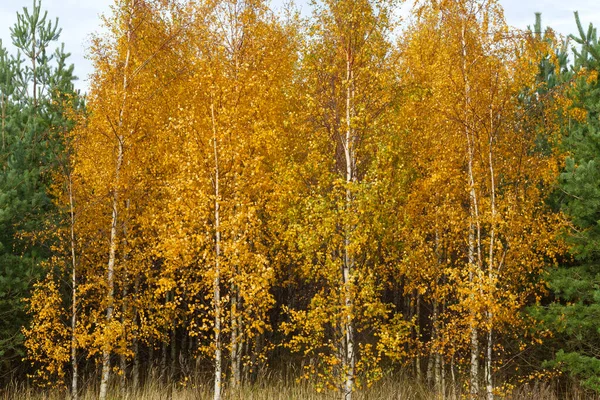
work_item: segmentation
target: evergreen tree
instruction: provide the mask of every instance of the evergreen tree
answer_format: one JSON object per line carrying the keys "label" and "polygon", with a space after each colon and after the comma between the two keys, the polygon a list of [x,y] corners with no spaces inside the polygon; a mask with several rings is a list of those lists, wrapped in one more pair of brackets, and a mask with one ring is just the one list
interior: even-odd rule
{"label": "evergreen tree", "polygon": [[34,2],[31,12],[25,7],[22,13],[17,13],[17,22],[11,30],[12,41],[17,50],[17,55],[11,55],[0,45],[0,127],[1,131],[0,158],[0,313],[0,371],[10,371],[16,362],[20,362],[23,355],[21,327],[28,325],[23,299],[27,297],[32,284],[40,277],[41,271],[40,263],[49,255],[48,245],[40,242],[37,236],[53,211],[52,203],[47,193],[51,178],[61,146],[57,128],[68,125],[63,104],[69,94],[74,94],[73,66],[67,66],[68,53],[61,47],[51,52],[60,35],[58,20],[50,21],[42,10],[39,0]]}
{"label": "evergreen tree", "polygon": [[557,53],[559,76],[550,71],[550,61],[542,65],[541,77],[546,81],[548,90],[552,90],[561,83],[572,81],[572,89],[568,89],[569,107],[561,111],[565,118],[563,122],[564,135],[562,146],[567,155],[565,168],[560,177],[558,193],[553,200],[570,219],[572,225],[566,239],[571,243],[572,260],[551,273],[549,277],[549,285],[555,301],[546,307],[536,307],[532,314],[542,321],[544,327],[554,331],[554,338],[546,343],[558,350],[545,365],[549,367],[557,367],[579,381],[583,387],[600,392],[600,358],[595,350],[600,344],[600,332],[596,322],[600,317],[600,221],[598,217],[600,213],[600,130],[600,86],[597,79],[600,68],[600,46],[597,41],[596,30],[591,24],[585,33],[578,15],[574,13],[579,32],[579,37],[573,35],[569,37],[581,46],[580,50],[574,49],[574,63],[570,72],[566,68],[566,58],[563,51]]}

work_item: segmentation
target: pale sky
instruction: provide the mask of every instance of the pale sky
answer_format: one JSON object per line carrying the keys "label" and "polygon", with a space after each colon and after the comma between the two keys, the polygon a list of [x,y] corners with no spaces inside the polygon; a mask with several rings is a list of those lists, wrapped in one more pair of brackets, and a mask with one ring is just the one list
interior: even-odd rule
{"label": "pale sky", "polygon": [[[53,19],[58,17],[62,33],[60,40],[65,43],[65,50],[73,54],[70,60],[75,66],[75,73],[80,79],[76,84],[77,89],[87,90],[87,78],[92,68],[91,64],[85,57],[89,41],[90,34],[97,31],[100,25],[99,14],[108,13],[110,6],[115,0],[42,0],[42,8],[48,10],[48,16]],[[583,25],[587,28],[590,22],[600,27],[600,1],[587,0],[499,0],[504,8],[507,21],[510,25],[520,28],[524,28],[528,25],[533,25],[535,12],[542,12],[544,26],[551,26],[557,31],[565,35],[576,32],[576,26],[572,11],[579,10]],[[10,31],[16,20],[16,11],[22,11],[23,6],[31,8],[34,0],[0,0],[0,37],[5,47],[11,48]],[[309,11],[308,0],[295,0],[305,14]],[[273,0],[275,5],[280,5],[284,0]]]}

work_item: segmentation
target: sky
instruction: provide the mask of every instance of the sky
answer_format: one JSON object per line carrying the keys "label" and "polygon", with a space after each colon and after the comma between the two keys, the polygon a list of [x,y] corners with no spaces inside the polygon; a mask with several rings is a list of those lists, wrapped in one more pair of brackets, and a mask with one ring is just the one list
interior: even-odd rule
{"label": "sky", "polygon": [[[59,17],[59,25],[63,30],[59,41],[64,42],[66,51],[72,54],[70,60],[75,66],[75,74],[81,79],[75,84],[77,88],[85,92],[88,86],[88,76],[92,71],[92,65],[85,57],[90,41],[90,35],[100,29],[100,20],[99,15],[110,11],[110,6],[115,0],[42,0],[42,8],[48,11],[48,17],[53,18]],[[506,19],[509,25],[519,28],[524,28],[534,23],[534,12],[542,12],[544,26],[550,26],[560,33],[565,35],[576,32],[576,26],[572,11],[578,10],[585,28],[591,22],[600,27],[600,2],[591,0],[500,0],[500,4],[504,7]],[[0,0],[0,37],[5,47],[11,48],[10,29],[16,21],[16,12],[22,12],[23,7],[32,7],[33,0]],[[308,0],[295,0],[305,15],[309,11]],[[275,6],[281,5],[284,0],[273,0]]]}

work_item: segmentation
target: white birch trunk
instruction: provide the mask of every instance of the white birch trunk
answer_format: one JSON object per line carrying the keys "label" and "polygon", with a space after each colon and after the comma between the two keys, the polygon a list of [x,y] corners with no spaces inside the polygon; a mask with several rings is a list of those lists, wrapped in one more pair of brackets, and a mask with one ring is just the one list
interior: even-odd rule
{"label": "white birch trunk", "polygon": [[125,355],[121,354],[119,357],[120,367],[121,372],[120,381],[120,392],[123,399],[126,395],[127,369],[127,363]]}
{"label": "white birch trunk", "polygon": [[[243,318],[241,314],[241,309],[238,315],[237,319],[238,333],[238,351],[236,355],[235,362],[236,366],[237,378],[238,385],[242,385],[242,355],[247,353],[248,343],[249,342],[245,340],[242,328],[243,326]],[[241,307],[241,299],[238,292],[238,307]],[[246,344],[246,351],[244,354],[243,347]]]}
{"label": "white birch trunk", "polygon": [[[438,350],[434,350],[436,351],[432,351],[432,357],[434,361],[434,390],[437,396],[441,393],[441,356]],[[439,318],[439,303],[434,299],[433,306],[433,335],[432,339],[433,343],[437,342],[439,339],[439,331],[438,327],[439,323],[438,316]]]}
{"label": "white birch trunk", "polygon": [[[134,393],[139,389],[140,377],[140,368],[139,345],[139,341],[138,334],[135,334],[133,338],[133,344],[132,342],[133,352],[132,382]],[[139,275],[136,277],[134,289],[136,298],[137,299],[139,295],[140,285],[140,279]],[[137,306],[134,312],[134,316],[133,323],[136,328],[138,324],[138,317]]]}
{"label": "white birch trunk", "polygon": [[[470,327],[470,389],[471,399],[477,399],[479,395],[479,354],[478,331],[475,320],[476,317],[472,311],[471,319],[472,321]],[[474,241],[474,232],[469,232],[469,262],[470,264],[473,257],[474,250],[472,244]],[[469,271],[469,278],[472,283],[473,281],[473,272]]]}
{"label": "white birch trunk", "polygon": [[232,283],[231,302],[232,300],[231,309],[231,369],[230,384],[232,389],[237,390],[241,382],[241,355],[242,351],[241,334],[241,319],[239,307],[240,302],[239,293],[239,289]]}
{"label": "white birch trunk", "polygon": [[[235,265],[233,269],[234,275],[231,280],[230,291],[230,330],[230,344],[231,348],[230,357],[230,367],[231,371],[230,378],[230,387],[233,391],[237,390],[241,381],[241,373],[239,360],[242,350],[241,336],[240,311],[240,297],[238,288],[235,281],[239,275],[239,265]],[[239,241],[239,235],[234,233],[235,240],[234,245],[236,249],[236,258],[239,259],[239,253],[238,249]],[[234,204],[238,204],[237,194],[234,194]],[[235,205],[232,211],[235,215],[238,211]],[[238,67],[236,60],[236,72]],[[234,186],[236,186],[234,181]]]}
{"label": "white birch trunk", "polygon": [[433,353],[430,351],[428,355],[427,361],[426,376],[426,382],[428,386],[432,385],[434,377],[434,360]]}
{"label": "white birch trunk", "polygon": [[[112,215],[109,248],[109,257],[107,269],[107,284],[108,288],[107,295],[106,326],[111,323],[113,314],[114,290],[114,271],[116,259],[117,244],[118,236],[117,232],[118,218],[118,211],[120,174],[124,156],[124,138],[122,131],[124,120],[124,113],[127,100],[128,80],[128,71],[131,54],[130,44],[133,31],[132,20],[135,7],[135,1],[131,1],[129,9],[129,18],[127,28],[127,49],[124,66],[123,83],[123,97],[121,107],[119,112],[118,131],[118,140],[117,157],[115,169],[115,178],[112,196]],[[101,382],[100,387],[99,400],[106,400],[110,375],[110,361],[111,351],[109,343],[105,343],[103,347]]]}
{"label": "white birch trunk", "polygon": [[441,374],[440,386],[441,392],[440,390],[441,399],[444,400],[446,399],[446,379],[445,362],[444,358],[441,354],[440,357],[440,376]]}
{"label": "white birch trunk", "polygon": [[[351,243],[351,233],[352,227],[346,221],[344,247],[343,284],[345,308],[347,313],[344,329],[345,337],[345,356],[344,364],[346,376],[343,394],[343,399],[347,400],[351,400],[355,382],[355,367],[356,359],[354,345],[354,327],[352,314],[353,302],[350,288],[354,265],[354,259],[350,249]],[[353,107],[353,81],[352,58],[352,51],[349,46],[347,50],[347,65],[346,78],[347,82],[346,95],[346,131],[344,147],[346,167],[346,217],[349,217],[352,207],[352,192],[350,186],[355,179],[355,172],[354,135],[352,127]]]}
{"label": "white birch trunk", "polygon": [[[435,353],[434,376],[434,387],[437,396],[443,397],[442,392],[443,394],[444,387],[442,375],[443,375],[443,359],[438,345],[436,348]],[[433,299],[433,318],[432,341],[435,344],[440,342],[440,305],[437,299]],[[440,236],[438,231],[436,229],[435,236],[435,252],[437,260],[437,267],[440,268],[442,263],[442,252],[440,244]]]}
{"label": "white birch trunk", "polygon": [[[421,338],[420,337],[420,307],[421,297],[418,291],[414,291],[416,292],[415,308],[416,320],[415,334],[417,343],[420,343]],[[420,351],[418,351],[415,360],[415,366],[417,379],[420,384],[422,381],[421,360],[421,356]]]}
{"label": "white birch trunk", "polygon": [[[107,296],[106,325],[110,324],[113,316],[114,290],[114,270],[116,258],[117,242],[118,198],[118,190],[117,186],[119,181],[119,175],[122,164],[123,154],[122,135],[119,139],[115,186],[113,191],[112,206],[112,218],[109,251],[109,258],[107,272],[107,281],[108,291]],[[102,362],[102,372],[99,399],[104,400],[107,398],[107,393],[110,374],[110,359],[111,353],[110,344],[104,343],[103,347]]]}
{"label": "white birch trunk", "polygon": [[[127,367],[127,362],[125,354],[119,354],[119,367],[121,371],[120,380],[120,392],[122,397],[124,398],[126,394]],[[125,327],[125,320],[127,311],[126,308],[125,301],[124,299],[122,306],[122,311],[121,322]],[[122,291],[122,298],[126,299],[127,295],[127,290],[125,285]],[[127,332],[125,338],[127,341]]]}
{"label": "white birch trunk", "polygon": [[452,355],[450,366],[451,380],[451,386],[452,384],[451,391],[451,398],[452,400],[456,400],[457,399],[456,386],[457,385],[455,373],[454,359],[454,355]]}
{"label": "white birch trunk", "polygon": [[[494,138],[493,110],[490,104],[490,129],[488,157],[490,177],[490,192],[491,214],[490,242],[488,260],[488,277],[490,288],[495,278],[494,269],[494,251],[496,232],[496,194],[494,170],[493,152]],[[488,325],[485,367],[486,399],[493,400],[492,362],[493,348],[493,315],[491,311],[487,311]],[[493,292],[488,295],[493,296]]]}
{"label": "white birch trunk", "polygon": [[71,359],[72,371],[71,394],[72,400],[78,400],[78,374],[77,351],[76,333],[77,317],[77,270],[75,242],[75,230],[74,226],[75,222],[74,204],[71,172],[68,170],[68,186],[70,214],[70,237],[71,257],[72,269],[71,273],[72,295],[71,336]]}
{"label": "white birch trunk", "polygon": [[485,366],[485,372],[486,394],[486,400],[494,400],[493,390],[492,371],[492,366],[493,332],[491,326],[487,333],[487,344]]}
{"label": "white birch trunk", "polygon": [[214,165],[215,169],[214,194],[215,196],[214,205],[215,231],[215,266],[213,288],[213,304],[215,316],[215,325],[214,334],[215,348],[214,393],[213,400],[221,400],[222,384],[222,354],[221,331],[221,306],[220,283],[220,243],[221,239],[220,232],[220,217],[219,213],[220,209],[219,176],[219,161],[217,139],[217,132],[214,106],[214,102],[210,105],[213,134]]}
{"label": "white birch trunk", "polygon": [[[127,298],[129,294],[128,287],[128,282],[129,278],[127,266],[127,260],[129,259],[129,255],[125,252],[122,257],[124,261],[124,266],[123,268],[124,272],[122,290],[122,308],[121,323],[126,327],[126,320],[128,313],[128,300]],[[127,360],[125,354],[120,354],[120,367],[121,371],[120,384],[120,391],[122,396],[125,397],[126,393],[127,373]],[[128,248],[127,239],[128,232],[127,231],[127,224],[124,218],[122,225],[122,235],[123,251],[126,252]],[[130,202],[127,198],[125,205],[126,212],[129,210]],[[126,329],[125,334],[125,339],[128,344],[129,341],[129,335]]]}
{"label": "white birch trunk", "polygon": [[[465,114],[465,134],[467,143],[468,159],[468,177],[470,188],[469,194],[470,202],[470,216],[468,240],[468,248],[469,280],[472,285],[474,282],[474,278],[473,268],[479,268],[480,264],[481,254],[479,244],[481,242],[480,238],[479,215],[477,196],[475,188],[475,183],[473,166],[474,158],[473,154],[474,150],[473,135],[469,130],[468,116]],[[479,395],[479,345],[478,330],[475,311],[471,311],[470,336],[470,356],[471,360],[470,373],[470,394],[472,399],[476,399]],[[465,33],[466,27],[462,26],[461,37],[463,63],[462,67],[463,71],[466,110],[468,110],[470,102],[470,85],[468,77],[467,64],[467,47]]]}

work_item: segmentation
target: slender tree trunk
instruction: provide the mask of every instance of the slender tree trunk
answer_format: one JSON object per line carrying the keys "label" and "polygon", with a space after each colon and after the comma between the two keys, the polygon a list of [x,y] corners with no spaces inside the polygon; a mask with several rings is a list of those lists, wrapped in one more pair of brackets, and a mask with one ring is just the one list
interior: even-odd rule
{"label": "slender tree trunk", "polygon": [[139,340],[136,334],[133,338],[132,348],[133,346],[133,357],[132,378],[132,382],[134,393],[139,389],[140,377],[140,365],[139,344]]}
{"label": "slender tree trunk", "polygon": [[[469,127],[468,115],[465,115],[465,134],[467,143],[468,171],[470,206],[469,205],[470,216],[468,242],[469,282],[473,286],[475,277],[473,270],[475,269],[480,270],[481,251],[480,247],[481,237],[479,222],[479,214],[473,167],[474,157],[474,137]],[[478,330],[476,318],[476,311],[472,309],[470,319],[470,337],[471,341],[470,346],[471,359],[470,376],[470,393],[472,399],[476,399],[479,395],[479,351]],[[470,84],[468,76],[467,60],[466,27],[463,26],[461,33],[463,57],[463,64],[462,69],[464,79],[465,111],[467,114],[470,105]]]}
{"label": "slender tree trunk", "polygon": [[232,372],[230,382],[232,389],[238,389],[241,383],[242,368],[241,370],[241,360],[243,347],[242,332],[242,328],[241,301],[239,289],[236,285],[232,285],[231,302],[232,300],[231,313],[232,311],[231,320],[231,364]]}
{"label": "slender tree trunk", "polygon": [[[129,292],[128,288],[129,282],[128,259],[129,259],[128,248],[128,240],[127,242],[128,232],[127,223],[124,217],[123,219],[122,226],[122,237],[123,253],[122,257],[123,263],[122,304],[122,309],[121,322],[124,327],[125,338],[125,342],[129,343],[129,335],[127,321],[129,310],[128,304],[129,300],[128,298]],[[126,354],[119,354],[121,375],[120,378],[120,391],[122,396],[125,397],[126,393],[127,375],[127,361]],[[130,205],[130,201],[128,198],[125,202],[126,215]]]}
{"label": "slender tree trunk", "polygon": [[[420,320],[420,313],[421,297],[418,291],[416,291],[416,303],[415,307],[416,319],[416,341],[419,345],[421,343]],[[420,349],[417,349],[417,354],[415,360],[415,364],[417,379],[419,383],[422,382],[421,358]]]}
{"label": "slender tree trunk", "polygon": [[[345,360],[344,364],[346,376],[344,388],[343,399],[347,400],[351,400],[354,388],[356,355],[354,345],[353,301],[351,293],[352,276],[354,267],[354,258],[351,252],[351,234],[352,228],[350,223],[346,221],[344,247],[343,284],[345,308],[347,314],[344,328],[345,338]],[[347,55],[347,72],[346,77],[347,81],[346,96],[346,131],[344,147],[346,166],[346,218],[349,218],[352,211],[352,192],[350,186],[355,181],[355,173],[354,134],[352,126],[353,108],[353,84],[352,51],[348,44]]]}
{"label": "slender tree trunk", "polygon": [[492,328],[489,328],[487,335],[487,339],[485,367],[486,398],[488,400],[493,400],[494,398],[493,392],[492,369],[492,362],[493,340],[493,335]]}
{"label": "slender tree trunk", "polygon": [[[114,296],[114,270],[116,255],[116,243],[117,231],[116,226],[118,215],[118,192],[115,187],[113,195],[112,208],[112,221],[110,241],[109,260],[108,265],[107,280],[108,292],[107,297],[106,322],[107,326],[112,320]],[[109,344],[105,344],[104,346],[102,358],[102,374],[99,399],[106,400],[108,383],[110,375],[110,359],[111,351],[109,348]],[[122,146],[119,146],[119,153],[117,165],[117,170],[120,170],[120,165],[122,158]]]}
{"label": "slender tree trunk", "polygon": [[[475,317],[472,315],[471,317],[473,321],[471,322],[470,331],[470,355],[471,359],[470,368],[470,391],[472,399],[477,399],[479,395],[479,354],[478,331],[474,319]],[[470,276],[472,279],[472,272],[470,272]]]}
{"label": "slender tree trunk", "polygon": [[[241,335],[242,327],[238,318],[240,310],[239,291],[236,282],[239,272],[239,267],[237,264],[233,271],[234,275],[230,287],[230,326],[231,330],[230,335],[230,344],[231,348],[230,355],[230,385],[232,390],[238,390],[241,381],[240,358],[242,350]],[[234,91],[239,97],[240,93],[239,81],[238,78],[240,70],[240,52],[244,39],[244,27],[239,18],[246,3],[234,1],[233,4],[229,3],[230,22],[234,27],[231,31],[231,46],[229,46],[229,50],[233,58],[234,70]],[[232,231],[236,245],[239,240],[239,236]],[[215,166],[217,163],[217,149],[215,146]],[[238,211],[235,205],[232,213],[235,215]],[[237,192],[234,196],[234,203],[237,203]],[[214,110],[210,109],[213,114],[213,122],[214,120]],[[238,179],[235,175],[233,179]]]}
{"label": "slender tree trunk", "polygon": [[437,350],[434,355],[434,382],[435,392],[439,395],[442,391],[442,359],[440,354]]}
{"label": "slender tree trunk", "polygon": [[236,355],[235,362],[236,365],[235,370],[237,373],[237,377],[238,387],[242,382],[242,358],[243,354],[248,354],[243,351],[246,342],[244,336],[243,325],[243,321],[241,311],[241,298],[238,291],[238,296],[237,300],[238,304],[238,311],[237,323],[238,329],[238,351]]}
{"label": "slender tree trunk", "polygon": [[[176,371],[177,355],[177,330],[175,326],[173,326],[171,333],[171,341],[170,368],[170,375],[171,379],[174,375]],[[172,298],[172,302],[174,298],[174,293]]]}
{"label": "slender tree trunk", "polygon": [[77,317],[77,269],[75,241],[75,217],[73,193],[71,171],[67,172],[69,200],[70,222],[70,239],[71,255],[72,271],[71,275],[72,295],[71,336],[71,359],[72,371],[71,394],[72,400],[78,400],[78,374],[77,351],[76,333]]}
{"label": "slender tree trunk", "polygon": [[[140,380],[140,365],[139,342],[139,337],[138,339],[139,329],[132,339],[133,355],[132,380],[133,388],[135,393],[139,388]],[[140,282],[140,278],[138,275],[135,280],[134,288],[136,301],[136,303],[139,295]],[[133,324],[136,328],[138,324],[138,318],[137,305],[134,310]]]}
{"label": "slender tree trunk", "polygon": [[[119,366],[121,374],[120,377],[120,392],[122,397],[126,397],[127,369],[127,360],[125,354],[121,353],[119,356]],[[128,311],[127,309],[126,300],[128,295],[127,284],[125,283],[122,290],[122,300],[123,298],[122,307],[121,323],[125,328],[125,339],[127,343],[128,337],[126,322],[126,316]],[[126,246],[126,241],[125,239],[126,231],[124,227],[123,231],[124,237],[123,241]],[[124,274],[127,274],[126,270]]]}
{"label": "slender tree trunk", "polygon": [[[186,331],[184,330],[182,335],[181,340],[178,357],[179,366],[187,377],[189,369],[188,367],[189,365],[188,361],[187,354],[189,354],[188,345],[188,340],[189,338]],[[188,326],[187,321],[184,320],[184,327]]]}
{"label": "slender tree trunk", "polygon": [[240,373],[238,359],[241,351],[241,347],[239,342],[238,309],[238,290],[235,284],[231,284],[231,314],[230,318],[231,322],[231,370],[230,383],[231,389],[235,390],[238,388],[240,381]]}
{"label": "slender tree trunk", "polygon": [[[496,232],[496,192],[494,170],[493,148],[494,142],[494,120],[493,109],[490,105],[489,115],[490,121],[490,128],[488,154],[489,161],[490,185],[491,223],[490,234],[490,240],[488,260],[488,286],[490,289],[493,287],[495,275],[494,270],[494,255]],[[493,346],[493,316],[492,312],[488,310],[487,314],[488,324],[487,344],[485,366],[486,400],[493,400],[492,362]],[[488,296],[494,296],[494,293],[489,293]]]}
{"label": "slender tree trunk", "polygon": [[[108,289],[107,298],[106,321],[107,326],[111,323],[113,315],[114,291],[114,270],[116,258],[117,240],[118,201],[118,187],[113,188],[112,210],[112,219],[109,250],[109,259],[107,271],[107,283]],[[105,342],[102,357],[102,373],[99,398],[101,400],[105,400],[107,396],[107,392],[110,375],[110,361],[111,351],[110,346],[113,345]],[[119,181],[118,177],[122,163],[123,155],[122,136],[118,148],[118,154],[116,172],[116,182]]]}
{"label": "slender tree trunk", "polygon": [[[442,354],[441,355],[441,380],[442,396],[442,400],[445,400],[447,391],[446,389],[447,385],[446,376],[446,366],[445,362],[446,358],[445,357],[447,350],[445,350],[445,346],[442,348],[444,349]],[[441,310],[442,315],[445,315],[446,311],[446,304],[445,301],[442,305]],[[446,343],[445,337],[441,337],[442,343]],[[444,333],[445,329],[441,331]]]}
{"label": "slender tree trunk", "polygon": [[[170,338],[168,335],[166,338],[163,338],[161,346],[161,350],[160,373],[160,380],[162,385],[165,386],[168,382],[168,354]],[[171,291],[168,291],[165,295],[165,305],[168,305],[169,301],[170,301]]]}
{"label": "slender tree trunk", "polygon": [[[198,353],[196,353],[195,360],[195,378],[198,379],[200,370],[201,362],[202,359]],[[200,342],[199,338],[196,338],[196,348],[198,348],[200,343]]]}
{"label": "slender tree trunk", "polygon": [[163,340],[161,346],[161,352],[160,373],[160,381],[162,385],[166,384],[167,380],[166,375],[167,377],[167,342]]}
{"label": "slender tree trunk", "polygon": [[[251,357],[249,359],[243,366],[241,363],[241,356],[240,359],[240,367],[239,367],[241,374],[241,379],[245,382],[250,382],[249,370],[255,364],[255,360]],[[248,340],[244,340],[242,344],[242,354],[247,355],[252,353],[251,349],[254,345],[254,349],[256,350],[256,338],[249,338]]]}
{"label": "slender tree trunk", "polygon": [[428,386],[431,386],[433,382],[434,376],[434,356],[432,351],[430,351],[428,355],[426,373],[426,382]]}
{"label": "slender tree trunk", "polygon": [[440,367],[441,377],[440,384],[441,382],[440,389],[441,399],[444,400],[446,399],[446,378],[445,365],[445,361],[443,356],[440,356]]}
{"label": "slender tree trunk", "polygon": [[432,355],[434,359],[434,386],[436,394],[439,395],[441,392],[441,358],[439,350],[436,348],[438,347],[437,342],[439,342],[439,331],[438,327],[439,321],[438,322],[439,312],[439,303],[434,299],[433,306],[433,338],[434,350],[432,351]]}
{"label": "slender tree trunk", "polygon": [[150,339],[149,343],[148,358],[147,364],[148,368],[147,375],[146,375],[148,379],[148,377],[153,381],[154,381],[156,376],[155,373],[155,368],[154,361],[155,357],[154,355],[155,351],[154,344],[154,339]]}
{"label": "slender tree trunk", "polygon": [[127,369],[127,361],[125,355],[121,354],[120,356],[119,354],[119,361],[121,373],[120,380],[120,392],[122,397],[126,397]]}
{"label": "slender tree trunk", "polygon": [[[440,337],[440,305],[438,299],[433,299],[433,339],[435,351],[435,360],[434,375],[435,379],[434,384],[436,394],[439,398],[443,391],[442,375],[443,373],[443,362],[439,344],[444,342]],[[438,231],[436,229],[435,236],[435,252],[437,259],[437,268],[440,269],[442,264],[442,252],[440,244],[440,236]],[[436,286],[441,282],[436,278]]]}
{"label": "slender tree trunk", "polygon": [[454,353],[451,358],[450,368],[451,378],[451,386],[452,384],[451,391],[451,396],[452,400],[456,400],[457,399],[456,388],[457,383],[456,380],[455,372],[454,357]]}
{"label": "slender tree trunk", "polygon": [[215,173],[214,188],[214,192],[215,198],[214,202],[215,234],[215,266],[213,288],[213,304],[215,316],[215,326],[214,333],[215,355],[214,400],[220,400],[222,389],[222,352],[221,329],[221,316],[220,271],[221,236],[220,227],[220,204],[219,181],[220,177],[219,172],[219,159],[217,137],[217,131],[214,106],[212,101],[210,107],[213,132],[214,168]]}
{"label": "slender tree trunk", "polygon": [[[127,101],[128,81],[128,72],[131,55],[131,50],[130,45],[133,31],[132,22],[135,4],[131,2],[129,11],[130,13],[127,28],[127,49],[123,72],[123,95],[121,107],[119,111],[118,130],[117,157],[115,169],[115,178],[112,196],[112,213],[111,228],[109,246],[109,257],[107,269],[107,284],[108,288],[107,297],[106,322],[107,327],[112,322],[114,297],[114,270],[115,266],[118,236],[117,232],[118,220],[119,186],[120,182],[119,178],[124,156],[124,137],[122,132],[124,121],[125,106]],[[110,359],[111,353],[110,344],[104,344],[102,356],[102,372],[99,397],[99,400],[106,400],[109,380],[110,376]]]}

